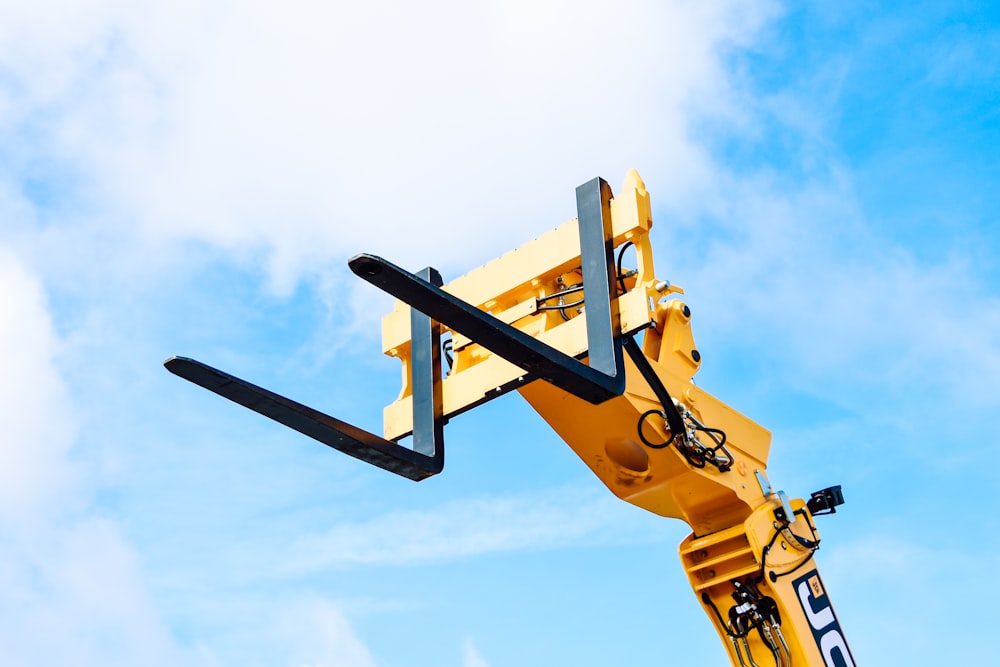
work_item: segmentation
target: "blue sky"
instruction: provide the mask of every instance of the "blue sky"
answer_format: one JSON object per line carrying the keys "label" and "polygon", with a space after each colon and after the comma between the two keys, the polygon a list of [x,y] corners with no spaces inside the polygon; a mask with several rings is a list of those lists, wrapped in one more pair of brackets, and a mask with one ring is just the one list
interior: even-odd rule
{"label": "blue sky", "polygon": [[699,384],[774,432],[770,479],[795,497],[840,482],[848,504],[823,523],[818,562],[860,664],[980,664],[991,654],[991,603],[977,592],[1000,554],[994,466],[1000,368],[1000,12],[989,3],[639,2],[509,2],[490,8],[455,2],[351,4],[214,2],[143,5],[105,0],[43,0],[0,5],[0,343],[7,354],[0,391],[0,662],[6,665],[318,665],[343,667],[664,664],[725,665],[723,649],[683,577],[675,548],[688,529],[615,500],[518,396],[508,396],[452,421],[447,430],[448,461],[444,474],[416,485],[352,460],[171,376],[160,365],[171,354],[191,355],[374,431],[399,386],[398,364],[381,354],[379,320],[392,302],[349,274],[345,259],[360,251],[379,253],[410,269],[431,265],[453,278],[575,216],[573,188],[599,174],[617,189],[628,168],[638,168],[652,194],[658,275],[684,286],[703,363]]}

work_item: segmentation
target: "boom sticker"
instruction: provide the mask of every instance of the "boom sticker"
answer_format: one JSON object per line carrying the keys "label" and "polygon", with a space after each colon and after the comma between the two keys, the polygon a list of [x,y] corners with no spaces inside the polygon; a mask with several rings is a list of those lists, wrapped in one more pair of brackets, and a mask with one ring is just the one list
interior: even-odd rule
{"label": "boom sticker", "polygon": [[794,580],[793,586],[812,631],[815,642],[820,651],[826,667],[856,667],[854,660],[817,571],[813,570]]}

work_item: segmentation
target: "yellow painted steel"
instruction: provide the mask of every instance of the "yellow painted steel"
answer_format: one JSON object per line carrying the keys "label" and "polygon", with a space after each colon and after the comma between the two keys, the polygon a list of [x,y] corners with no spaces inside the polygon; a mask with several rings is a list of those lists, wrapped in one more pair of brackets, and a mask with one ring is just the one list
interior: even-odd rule
{"label": "yellow painted steel", "polygon": [[[444,285],[442,289],[487,312],[571,356],[579,356],[587,351],[585,321],[574,307],[565,310],[566,320],[558,310],[538,310],[539,298],[547,306],[558,305],[561,293],[565,305],[585,299],[585,292],[572,291],[582,283],[578,221],[573,219],[538,238]],[[636,249],[637,273],[623,280],[630,290],[618,300],[621,326],[625,332],[640,330],[654,318],[656,300],[678,288],[658,286],[653,273],[652,254],[648,234],[652,221],[648,194],[637,172],[633,171],[628,175],[621,194],[612,201],[611,212],[615,246],[631,241]],[[520,369],[460,335],[452,337],[454,365],[442,384],[443,415],[453,416],[489,398],[492,391],[519,380],[524,374]],[[409,305],[397,300],[394,310],[382,319],[383,352],[402,361],[403,386],[399,398],[384,410],[384,434],[387,439],[395,439],[412,432],[412,407],[410,386]]]}
{"label": "yellow painted steel", "polygon": [[[621,332],[627,334],[643,330],[642,352],[678,405],[703,425],[724,431],[731,464],[725,471],[711,465],[694,467],[675,444],[657,449],[642,443],[667,443],[671,437],[664,419],[642,417],[663,407],[630,358],[626,357],[626,389],[622,395],[595,406],[543,381],[523,383],[523,371],[461,335],[452,336],[453,364],[442,384],[443,415],[455,415],[488,399],[499,388],[515,387],[605,485],[619,498],[659,515],[681,519],[694,531],[680,546],[680,558],[696,596],[721,637],[733,665],[826,666],[814,628],[817,613],[807,610],[803,590],[817,598],[825,594],[817,573],[795,587],[796,578],[816,569],[810,558],[818,538],[812,518],[802,499],[789,502],[795,521],[786,523],[788,507],[770,487],[766,475],[771,433],[692,382],[701,364],[691,329],[691,312],[681,300],[669,296],[683,291],[655,278],[649,234],[652,224],[649,196],[639,175],[632,170],[611,207],[615,247],[633,242],[635,270],[619,276],[624,292],[618,296]],[[587,344],[584,318],[579,315],[585,291],[574,291],[582,282],[577,220],[571,221],[444,286],[445,290],[569,355],[585,358]],[[383,321],[384,353],[402,360],[404,385],[398,399],[384,410],[385,438],[395,439],[411,432],[409,306],[399,301]],[[734,606],[733,592],[745,585],[774,602],[777,618],[767,628],[736,637],[726,613]],[[847,652],[838,664],[853,665]]]}

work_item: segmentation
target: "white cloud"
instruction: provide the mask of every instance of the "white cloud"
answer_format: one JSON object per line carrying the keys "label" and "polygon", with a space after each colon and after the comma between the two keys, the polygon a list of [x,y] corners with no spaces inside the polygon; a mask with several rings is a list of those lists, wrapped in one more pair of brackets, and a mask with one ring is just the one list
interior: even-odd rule
{"label": "white cloud", "polygon": [[[688,135],[691,114],[740,115],[721,57],[729,49],[749,42],[774,10],[770,2],[676,3],[515,3],[483,7],[445,0],[413,6],[236,3],[177,3],[158,8],[92,1],[65,13],[64,3],[52,2],[35,11],[5,9],[0,54],[19,65],[11,69],[15,85],[6,86],[7,132],[23,133],[43,117],[43,149],[76,168],[112,225],[138,227],[158,238],[205,240],[232,251],[263,253],[273,285],[284,290],[309,269],[365,249],[385,253],[404,264],[453,263],[464,269],[573,216],[572,187],[598,173],[616,183],[629,166],[647,167],[664,199],[697,198],[711,181],[713,165]],[[28,162],[37,147],[16,143]]]}
{"label": "white cloud", "polygon": [[0,607],[0,660],[5,664],[152,665],[173,665],[184,659],[147,595],[134,552],[122,539],[116,526],[107,520],[88,518],[57,526],[36,527],[31,537],[20,540],[3,539],[4,554],[0,559],[0,579],[4,592],[4,602]]}
{"label": "white cloud", "polygon": [[[967,594],[977,586],[984,559],[990,559],[988,550],[967,551],[944,540],[926,539],[920,543],[903,540],[890,529],[877,534],[863,534],[823,548],[820,569],[847,637],[857,658],[873,664],[887,664],[897,661],[907,664],[919,664],[941,648],[938,639],[942,622],[938,614],[928,613],[930,608],[953,612],[960,609],[965,620],[950,626],[948,649],[958,664],[974,664],[983,656],[982,627],[976,619],[990,616],[992,603]],[[930,520],[922,528],[922,535],[935,535]]]}
{"label": "white cloud", "polygon": [[508,551],[549,549],[624,537],[636,520],[636,511],[602,490],[559,489],[513,497],[464,498],[422,511],[393,511],[366,521],[339,524],[322,533],[304,538],[293,544],[286,567],[296,572],[320,571],[328,568],[383,565],[405,566]]}
{"label": "white cloud", "polygon": [[282,635],[291,647],[290,663],[296,667],[375,667],[376,663],[368,649],[360,639],[341,608],[328,600],[319,597],[294,603],[286,610],[280,623]]}
{"label": "white cloud", "polygon": [[[742,350],[774,367],[788,370],[773,375],[819,396],[853,403],[861,412],[887,419],[886,400],[896,400],[909,415],[914,411],[924,414],[942,401],[976,411],[994,409],[998,400],[989,383],[1000,371],[1000,302],[964,257],[943,253],[933,261],[920,260],[899,240],[872,232],[853,192],[850,175],[832,164],[831,174],[798,184],[769,174],[724,178],[720,186],[727,189],[727,205],[707,236],[693,236],[705,253],[677,256],[676,274],[696,315],[695,336],[711,347]],[[690,230],[671,230],[681,236]]]}
{"label": "white cloud", "polygon": [[472,639],[468,639],[463,645],[463,667],[489,667],[489,663],[481,656]]}
{"label": "white cloud", "polygon": [[54,362],[61,345],[52,328],[42,290],[34,274],[4,249],[0,249],[0,346],[8,352],[0,382],[0,433],[4,433],[0,452],[0,588],[4,593],[0,609],[0,661],[4,664],[62,664],[95,665],[136,664],[163,665],[175,663],[180,654],[149,600],[135,553],[112,521],[85,514],[89,489],[70,453],[76,438],[74,408]]}
{"label": "white cloud", "polygon": [[[724,60],[728,50],[753,43],[775,10],[772,2],[671,3],[511,2],[488,8],[457,2],[384,6],[309,3],[177,2],[155,6],[93,0],[7,3],[0,7],[0,144],[0,240],[16,237],[18,250],[45,270],[37,276],[10,253],[0,253],[0,344],[12,353],[0,382],[0,404],[18,408],[0,413],[0,516],[31,531],[1,536],[0,662],[38,664],[185,663],[144,588],[142,563],[112,521],[85,515],[87,490],[70,458],[76,432],[74,406],[52,360],[62,350],[43,301],[42,280],[70,287],[76,311],[115,325],[131,299],[146,298],[158,288],[142,281],[152,264],[165,274],[185,268],[177,244],[204,243],[251,268],[262,262],[275,291],[287,290],[305,274],[329,281],[331,324],[347,319],[376,331],[380,309],[348,292],[329,267],[359,250],[378,252],[412,269],[433,263],[448,272],[465,270],[571,217],[574,185],[600,173],[615,187],[627,167],[639,166],[654,196],[659,272],[689,289],[698,339],[749,349],[786,370],[769,375],[865,407],[873,417],[888,418],[881,399],[890,393],[932,407],[958,404],[971,429],[981,427],[965,410],[995,411],[994,377],[1000,376],[1000,306],[960,258],[944,256],[930,266],[867,230],[847,173],[830,164],[820,106],[836,106],[833,96],[805,105],[795,94],[749,105]],[[350,567],[419,564],[493,553],[591,543],[622,524],[621,502],[602,492],[458,500],[424,512],[399,512],[338,525],[293,544],[292,574]],[[692,118],[705,115],[745,133],[758,131],[754,110],[776,115],[806,143],[812,181],[791,183],[775,174],[728,174],[691,135]],[[287,614],[304,628],[289,635],[299,665],[372,666],[373,659],[336,603],[316,599]],[[852,546],[832,563],[836,573],[869,561],[864,576],[904,571],[916,579],[932,557],[890,543]],[[118,331],[113,345],[148,344],[158,331]],[[49,183],[33,210],[24,179]],[[841,72],[834,66],[815,87],[831,96]],[[487,665],[470,640],[462,651],[466,667]],[[61,646],[36,641],[53,627],[65,628]],[[890,413],[915,424],[932,412],[913,410]],[[704,238],[691,222],[707,217],[712,233]],[[108,274],[127,296],[107,293]],[[120,434],[141,431],[120,422]]]}
{"label": "white cloud", "polygon": [[28,524],[50,514],[52,503],[64,500],[74,482],[74,475],[66,459],[75,435],[75,415],[67,391],[53,363],[59,343],[53,332],[41,287],[36,277],[4,247],[0,249],[0,349],[8,350],[4,371],[0,376],[0,403],[5,409],[0,412],[0,431],[5,435],[0,451],[0,517],[7,524]]}
{"label": "white cloud", "polygon": [[[0,608],[0,662],[7,664],[189,664],[211,662],[220,645],[191,656],[170,635],[184,620],[160,618],[162,600],[149,594],[142,560],[115,521],[92,512],[108,457],[127,469],[149,415],[115,413],[102,393],[136,386],[135,359],[162,341],[163,332],[148,330],[146,313],[159,307],[162,276],[183,273],[194,261],[182,251],[206,245],[251,268],[262,262],[275,290],[289,289],[303,274],[329,276],[327,266],[361,250],[380,252],[405,265],[466,269],[573,216],[573,186],[600,173],[614,184],[634,165],[658,182],[663,201],[696,198],[711,180],[712,162],[686,132],[691,108],[722,114],[732,93],[720,55],[753,37],[771,3],[727,2],[705,8],[695,3],[510,3],[486,8],[459,2],[384,5],[240,2],[141,4],[102,0],[0,3],[0,241],[15,250],[0,254],[0,342],[11,354],[0,383],[4,440],[0,462],[0,580],[6,597]],[[431,516],[400,513],[337,527],[300,545],[299,569],[397,562],[415,563],[517,549],[549,548],[594,539],[615,524],[618,500],[575,496],[575,507],[554,496],[447,503]],[[317,643],[300,645],[299,664],[372,665],[372,658],[335,605],[319,602],[301,612]],[[86,370],[88,354],[105,353],[109,363],[81,395],[71,397],[54,359],[68,351],[60,367]],[[68,346],[54,332],[44,293],[60,298],[59,324]],[[370,319],[372,309],[338,293],[332,310],[343,304]],[[212,630],[182,628],[199,639]],[[39,641],[59,628],[59,642]],[[178,573],[155,572],[157,583]]]}
{"label": "white cloud", "polygon": [[933,574],[947,563],[951,565],[959,563],[967,558],[956,552],[926,545],[911,544],[891,535],[868,535],[858,537],[830,548],[828,553],[824,554],[825,570],[838,579],[852,579],[870,582],[881,581],[898,583],[912,579],[923,573]]}

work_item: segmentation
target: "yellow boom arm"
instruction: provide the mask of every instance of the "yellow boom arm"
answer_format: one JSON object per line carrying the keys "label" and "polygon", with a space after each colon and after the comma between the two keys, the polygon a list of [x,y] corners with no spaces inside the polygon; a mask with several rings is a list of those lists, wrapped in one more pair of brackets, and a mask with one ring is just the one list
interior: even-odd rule
{"label": "yellow boom arm", "polygon": [[[693,383],[701,359],[692,334],[690,308],[672,295],[683,291],[655,277],[649,234],[652,224],[649,196],[636,171],[629,172],[621,192],[610,202],[611,240],[619,255],[615,270],[618,331],[625,339],[642,331],[641,356],[628,355],[625,360],[626,385],[622,394],[596,405],[548,382],[530,382],[523,369],[455,331],[451,333],[448,370],[441,383],[443,416],[453,416],[508,388],[516,388],[605,485],[620,498],[656,514],[686,521],[694,531],[680,546],[681,561],[699,601],[719,633],[734,665],[850,666],[854,663],[812,558],[819,541],[812,513],[832,511],[841,500],[838,487],[816,494],[811,503],[788,499],[770,486],[766,473],[771,433]],[[584,310],[591,306],[582,276],[576,219],[443,286],[443,290],[571,357],[584,357],[589,349]],[[412,432],[409,334],[410,306],[401,300],[383,322],[384,353],[402,360],[404,383],[400,397],[384,410],[385,437],[393,440]],[[682,432],[673,432],[666,416],[672,406],[683,423]],[[622,268],[622,252],[634,256],[634,269]],[[662,405],[664,388],[674,406]]]}
{"label": "yellow boom arm", "polygon": [[[170,371],[350,455],[417,481],[440,472],[444,463],[443,428],[448,419],[506,392],[517,390],[616,496],[656,514],[685,521],[693,531],[680,545],[680,559],[699,602],[720,636],[734,666],[854,667],[854,661],[812,557],[820,542],[813,517],[833,511],[843,500],[839,485],[814,493],[809,500],[789,499],[771,486],[766,471],[772,434],[692,382],[702,362],[691,329],[691,309],[676,296],[684,291],[655,277],[649,234],[652,224],[649,196],[636,171],[630,171],[617,198],[600,178],[577,188],[577,218],[447,284],[431,267],[414,275],[376,256],[358,255],[348,262],[356,274],[400,299],[382,325],[384,353],[402,361],[402,388],[398,398],[384,410],[384,435],[376,435],[196,361],[176,356],[165,363]],[[411,448],[399,442],[412,434]]]}

